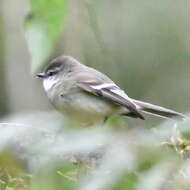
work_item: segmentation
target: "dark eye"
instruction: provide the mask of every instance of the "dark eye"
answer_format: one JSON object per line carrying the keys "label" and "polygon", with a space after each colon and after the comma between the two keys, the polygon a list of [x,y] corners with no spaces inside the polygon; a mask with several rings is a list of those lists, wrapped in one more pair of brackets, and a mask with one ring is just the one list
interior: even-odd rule
{"label": "dark eye", "polygon": [[58,71],[49,71],[48,74],[48,76],[52,76],[56,74]]}

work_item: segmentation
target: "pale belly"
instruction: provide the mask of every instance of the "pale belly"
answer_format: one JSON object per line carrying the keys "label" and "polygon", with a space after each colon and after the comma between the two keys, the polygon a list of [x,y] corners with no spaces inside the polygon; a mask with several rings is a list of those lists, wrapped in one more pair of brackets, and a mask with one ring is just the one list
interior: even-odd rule
{"label": "pale belly", "polygon": [[52,102],[55,107],[60,111],[62,112],[71,118],[71,119],[76,120],[86,125],[92,125],[96,124],[103,123],[104,119],[120,111],[120,106],[113,104],[109,101],[103,100],[99,97],[97,97],[94,95],[90,95],[87,93],[82,92],[78,91],[71,94],[69,96],[65,94],[66,95],[60,95],[55,99]]}

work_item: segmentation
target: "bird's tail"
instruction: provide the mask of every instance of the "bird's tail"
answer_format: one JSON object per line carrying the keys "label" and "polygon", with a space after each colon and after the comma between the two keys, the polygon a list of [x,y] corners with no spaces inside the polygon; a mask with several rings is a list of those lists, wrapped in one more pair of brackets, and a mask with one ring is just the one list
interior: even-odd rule
{"label": "bird's tail", "polygon": [[135,103],[139,110],[141,110],[143,112],[153,115],[160,117],[167,118],[178,118],[183,120],[188,119],[186,118],[188,117],[183,114],[166,108],[155,105],[148,103],[137,100],[134,100],[133,98],[133,102]]}

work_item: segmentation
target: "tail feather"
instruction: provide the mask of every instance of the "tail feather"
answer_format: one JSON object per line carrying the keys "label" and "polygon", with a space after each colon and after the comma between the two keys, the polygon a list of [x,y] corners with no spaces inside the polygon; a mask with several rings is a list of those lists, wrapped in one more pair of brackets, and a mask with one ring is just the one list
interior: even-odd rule
{"label": "tail feather", "polygon": [[166,108],[155,105],[148,103],[137,100],[134,100],[133,98],[133,102],[135,103],[139,110],[141,110],[143,112],[153,115],[155,115],[159,117],[170,118],[178,118],[184,120],[188,118],[183,114]]}

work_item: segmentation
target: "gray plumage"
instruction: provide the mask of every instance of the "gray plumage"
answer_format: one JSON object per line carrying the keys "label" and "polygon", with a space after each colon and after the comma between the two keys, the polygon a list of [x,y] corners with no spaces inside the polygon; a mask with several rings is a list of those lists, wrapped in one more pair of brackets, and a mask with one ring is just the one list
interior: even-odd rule
{"label": "gray plumage", "polygon": [[122,90],[109,78],[105,75],[94,69],[81,64],[76,60],[69,56],[60,56],[52,61],[43,73],[38,74],[39,77],[43,78],[43,82],[44,88],[50,100],[55,107],[62,112],[63,112],[74,119],[78,119],[82,122],[90,125],[102,120],[114,114],[119,114],[142,119],[144,120],[143,112],[151,114],[162,117],[171,118],[178,118],[185,119],[185,115],[165,108],[144,102],[132,99]]}

